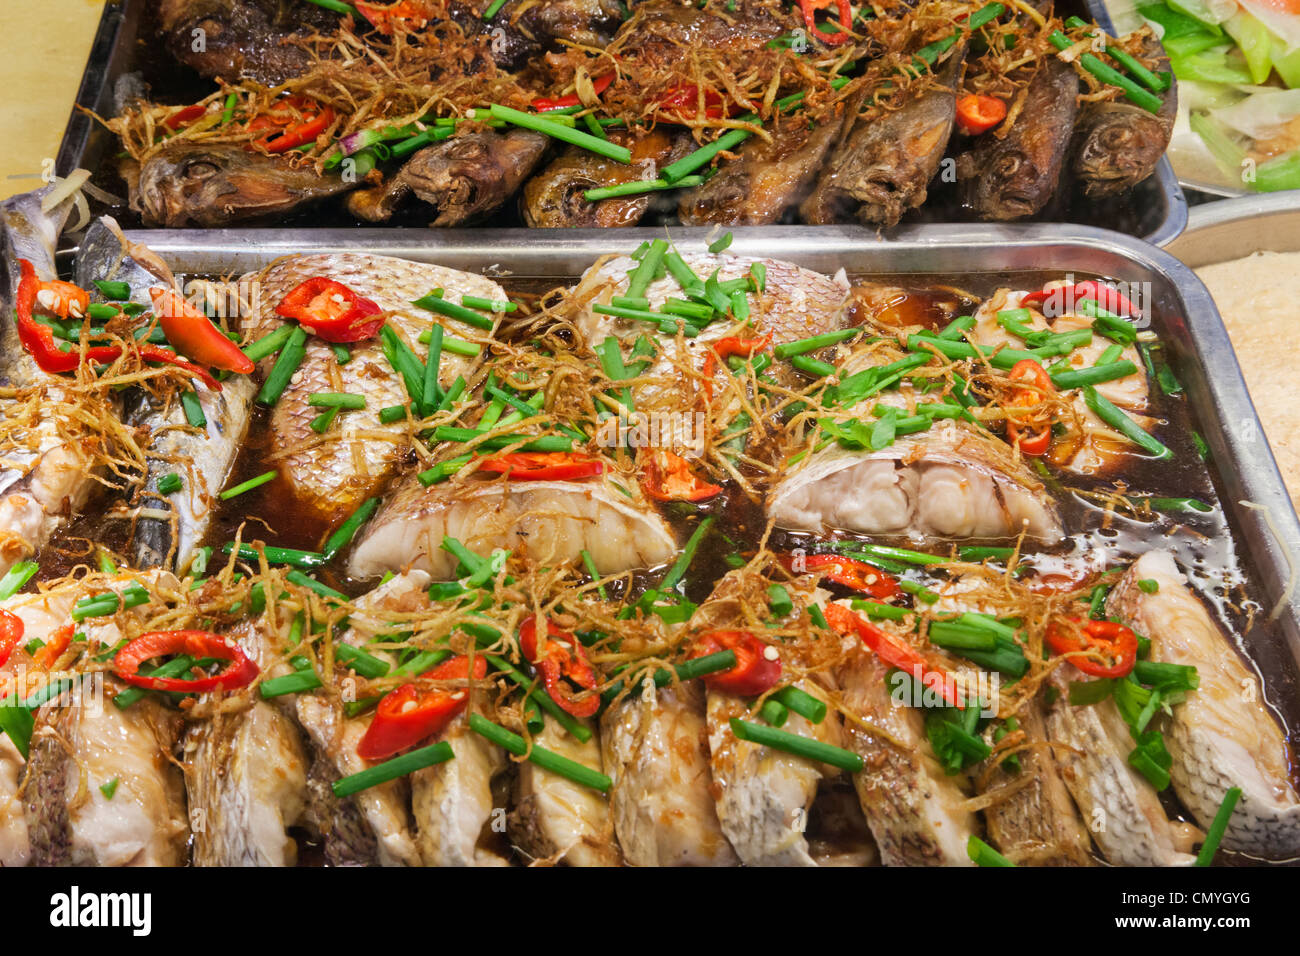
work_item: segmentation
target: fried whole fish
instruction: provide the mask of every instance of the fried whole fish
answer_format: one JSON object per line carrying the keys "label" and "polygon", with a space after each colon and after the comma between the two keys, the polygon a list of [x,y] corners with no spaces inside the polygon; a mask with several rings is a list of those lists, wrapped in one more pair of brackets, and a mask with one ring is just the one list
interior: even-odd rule
{"label": "fried whole fish", "polygon": [[307,49],[295,42],[318,32],[329,34],[338,28],[338,14],[294,0],[162,0],[157,6],[157,24],[164,47],[180,62],[196,70],[201,76],[234,82],[246,77],[272,86],[309,69],[313,61]]}
{"label": "fried whole fish", "polygon": [[[1168,749],[1174,760],[1170,772],[1175,793],[1203,828],[1210,826],[1229,787],[1239,787],[1243,791],[1223,838],[1223,846],[1268,859],[1286,859],[1300,855],[1300,797],[1295,789],[1290,752],[1282,730],[1264,701],[1257,674],[1245,665],[1234,646],[1190,588],[1171,555],[1165,551],[1151,551],[1136,560],[1110,594],[1108,610],[1151,641],[1152,661],[1195,666],[1200,686],[1174,705],[1167,726]],[[1157,585],[1150,593],[1138,583],[1152,581]]]}
{"label": "fried whole fish", "polygon": [[782,15],[777,9],[758,0],[741,0],[732,8],[725,9],[680,3],[671,0],[653,0],[636,5],[632,17],[625,22],[607,49],[619,57],[631,57],[647,61],[673,60],[689,49],[707,49],[729,53],[744,53],[801,25],[801,21],[788,14]]}
{"label": "fried whole fish", "polygon": [[615,0],[510,0],[488,19],[483,16],[490,4],[490,0],[474,0],[466,3],[454,2],[448,5],[449,17],[464,29],[469,36],[487,35],[491,37],[490,49],[493,61],[502,69],[514,71],[527,67],[529,59],[548,49],[562,48],[566,45],[601,48],[610,41],[623,21],[623,7]]}
{"label": "fried whole fish", "polygon": [[620,573],[629,569],[653,567],[670,561],[678,548],[670,528],[639,492],[628,493],[614,487],[606,475],[582,481],[454,481],[423,487],[413,475],[402,482],[367,527],[353,549],[348,573],[363,580],[406,568],[420,569],[441,580],[453,579],[458,559],[440,547],[445,535],[459,539],[476,554],[487,554],[498,548],[525,550],[532,559],[542,564],[575,561],[587,549],[601,574]]}
{"label": "fried whole fish", "polygon": [[430,226],[441,228],[467,224],[486,218],[500,209],[519,189],[541,162],[549,146],[548,137],[526,130],[512,128],[504,131],[484,130],[458,135],[418,151],[386,184],[348,196],[348,210],[358,217],[373,222],[386,221],[413,196],[432,206],[437,214]]}
{"label": "fried whole fish", "polygon": [[843,122],[832,119],[809,129],[803,120],[782,123],[773,133],[772,143],[753,137],[740,148],[738,159],[724,165],[704,184],[686,192],[679,201],[678,212],[683,225],[765,225],[779,222],[800,203],[814,183],[832,146],[841,133]]}
{"label": "fried whole fish", "polygon": [[965,45],[957,47],[930,85],[922,86],[898,108],[870,119],[858,118],[844,141],[834,150],[811,194],[800,204],[800,216],[805,223],[826,224],[841,221],[855,214],[862,223],[892,226],[909,210],[921,206],[927,198],[927,188],[938,171],[954,127],[956,111],[956,89],[964,75]]}
{"label": "fried whole fish", "polygon": [[1001,138],[993,132],[984,134],[972,150],[958,160],[958,178],[963,181],[964,201],[981,219],[997,221],[1010,221],[1038,214],[1056,194],[1078,109],[1079,80],[1074,67],[1051,55],[1029,81],[1019,113],[1012,127]]}
{"label": "fried whole fish", "polygon": [[[305,358],[271,413],[269,429],[284,491],[322,521],[340,521],[395,474],[408,441],[405,422],[386,424],[379,417],[380,409],[408,401],[402,378],[384,356],[379,337],[352,344],[348,360],[342,365],[328,343],[314,336],[307,340]],[[438,287],[452,303],[469,294],[496,301],[508,298],[502,287],[488,278],[435,265],[361,253],[334,253],[293,257],[276,262],[259,273],[245,276],[241,283],[255,283],[260,292],[245,327],[249,336],[255,340],[287,321],[274,312],[285,294],[309,278],[325,275],[375,303],[388,315],[387,324],[420,356],[426,351],[418,343],[419,334],[431,328],[434,316],[410,303]],[[316,392],[346,392],[366,396],[366,408],[342,413],[326,432],[319,434],[309,426],[321,411],[308,403]],[[458,375],[467,375],[476,360],[448,353],[443,355],[439,371],[440,386],[447,389]],[[484,332],[457,319],[441,318],[447,333],[463,338],[482,339]],[[275,359],[264,360],[263,373]]]}
{"label": "fried whole fish", "polygon": [[181,141],[165,147],[147,159],[136,174],[127,176],[130,193],[130,208],[140,214],[145,226],[214,228],[237,223],[248,223],[283,215],[313,203],[352,189],[357,185],[334,172],[318,174],[311,165],[294,166],[292,159],[257,154],[238,145],[210,144]]}
{"label": "fried whole fish", "polygon": [[1154,61],[1153,69],[1169,77],[1171,87],[1162,96],[1162,107],[1156,114],[1123,99],[1087,103],[1081,110],[1076,125],[1072,148],[1072,172],[1083,185],[1085,195],[1095,198],[1115,195],[1131,188],[1150,176],[1169,145],[1178,109],[1177,84],[1161,43],[1153,37],[1147,37],[1143,43],[1142,58]]}
{"label": "fried whole fish", "polygon": [[611,130],[609,137],[612,142],[630,147],[632,164],[619,163],[574,146],[525,183],[519,206],[527,226],[538,228],[616,227],[637,225],[651,206],[652,194],[610,198],[591,203],[583,195],[586,190],[641,180],[656,179],[660,167],[671,162],[691,148],[692,140],[661,127],[641,136]]}
{"label": "fried whole fish", "polygon": [[[55,279],[54,245],[72,207],[71,197],[46,212],[41,205],[54,187],[49,187],[9,198],[0,205],[0,250],[4,255],[4,286],[0,294],[0,383],[20,390],[0,399],[0,415],[11,428],[0,450],[0,568],[6,571],[16,562],[36,553],[85,501],[94,483],[95,464],[89,441],[82,442],[86,430],[62,404],[68,396],[64,377],[45,373],[23,347],[18,334],[15,311],[20,259],[30,262],[39,280]],[[112,414],[112,398],[95,409],[97,414]]]}

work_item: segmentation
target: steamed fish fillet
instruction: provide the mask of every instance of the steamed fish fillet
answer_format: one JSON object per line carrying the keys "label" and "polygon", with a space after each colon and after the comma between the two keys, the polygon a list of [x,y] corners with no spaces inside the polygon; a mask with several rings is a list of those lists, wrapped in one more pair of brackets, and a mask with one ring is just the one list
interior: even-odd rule
{"label": "steamed fish fillet", "polygon": [[[1230,819],[1222,846],[1261,857],[1283,859],[1300,855],[1300,802],[1293,782],[1290,752],[1283,732],[1266,705],[1257,675],[1243,662],[1228,636],[1214,622],[1167,551],[1150,551],[1133,564],[1110,595],[1108,610],[1151,641],[1151,660],[1197,667],[1199,687],[1174,706],[1165,737],[1173,762],[1170,772],[1175,793],[1201,826],[1209,827],[1229,787],[1240,787],[1243,793]],[[1156,581],[1159,590],[1149,594],[1137,586],[1141,580]]]}
{"label": "steamed fish fillet", "polygon": [[411,775],[412,809],[418,830],[417,844],[424,866],[506,866],[509,861],[479,844],[485,829],[493,820],[495,805],[492,789],[492,778],[505,769],[507,763],[502,749],[468,728],[468,716],[462,714],[453,721],[442,736],[455,753],[453,759],[418,771]]}
{"label": "steamed fish fillet", "polygon": [[1060,696],[1047,712],[1048,739],[1052,741],[1063,778],[1096,845],[1110,864],[1136,866],[1188,866],[1196,859],[1190,852],[1196,837],[1195,829],[1170,821],[1154,788],[1127,760],[1135,745],[1129,729],[1112,698],[1091,706],[1074,706],[1069,703],[1069,681],[1083,679],[1082,674],[1070,665],[1060,665],[1051,678]]}
{"label": "steamed fish fillet", "polygon": [[713,795],[704,700],[699,689],[683,684],[676,688],[663,688],[649,694],[634,693],[607,710],[600,725],[604,772],[611,778],[610,805],[616,833],[626,861],[633,866],[736,866],[738,859],[721,828]]}
{"label": "steamed fish fillet", "polygon": [[[182,777],[170,758],[179,730],[179,716],[147,697],[123,712],[110,701],[113,695],[125,687],[104,683],[99,699],[89,676],[81,678],[81,696],[72,706],[60,707],[56,701],[40,708],[31,744],[24,794],[32,864],[43,866],[174,866],[184,863],[189,830]],[[99,788],[114,780],[119,781],[110,800]]]}
{"label": "steamed fish fillet", "polygon": [[[729,693],[707,690],[707,722],[711,766],[717,813],[722,830],[743,864],[758,866],[816,866],[804,834],[808,816],[823,777],[822,764],[737,738],[729,725],[730,718],[751,719],[746,701]],[[838,746],[841,739],[835,713],[831,712],[817,725],[792,712],[782,730]]]}
{"label": "steamed fish fillet", "polygon": [[[510,816],[510,834],[516,844],[534,858],[584,867],[618,865],[620,861],[607,797],[596,791],[526,761],[518,764],[514,809]],[[595,734],[585,743],[570,735],[554,721],[547,721],[533,743],[599,772],[602,768],[600,742]]]}
{"label": "steamed fish fillet", "polygon": [[[239,692],[246,706],[231,711],[221,706],[229,697],[215,699],[216,713],[191,727],[184,745],[184,761],[188,799],[194,836],[193,863],[199,866],[293,866],[297,860],[297,844],[287,831],[301,821],[306,805],[307,763],[300,732],[291,718],[261,696],[256,686]],[[231,635],[265,672],[274,658],[258,625],[249,625]]]}
{"label": "steamed fish fillet", "polygon": [[448,482],[424,488],[413,476],[405,479],[371,522],[352,551],[348,572],[357,578],[370,578],[388,571],[416,568],[442,580],[454,577],[457,559],[440,547],[445,535],[457,538],[476,554],[486,554],[498,547],[524,552],[541,564],[574,561],[588,549],[601,575],[656,566],[671,560],[678,550],[670,527],[636,491],[631,499],[602,477],[584,481],[483,481]]}
{"label": "steamed fish fillet", "polygon": [[844,723],[845,746],[865,759],[865,769],[853,777],[862,809],[885,865],[933,866],[944,865],[972,865],[967,852],[968,839],[978,829],[975,815],[966,808],[967,795],[956,776],[947,776],[930,751],[921,710],[894,701],[887,680],[888,666],[865,648],[854,648],[848,662],[838,673],[843,705],[877,733],[847,717]]}
{"label": "steamed fish fillet", "polygon": [[[657,341],[660,351],[642,376],[652,380],[635,389],[637,408],[662,404],[694,406],[694,390],[684,390],[680,362],[697,371],[710,344],[729,335],[756,336],[771,334],[775,345],[838,329],[844,324],[844,312],[850,287],[843,277],[832,278],[784,261],[723,254],[719,255],[689,253],[682,256],[696,275],[704,281],[717,269],[719,282],[748,276],[753,263],[762,263],[766,269],[765,293],[750,296],[752,330],[737,332],[735,326],[719,319],[704,329],[697,338],[685,339],[686,354],[679,354],[674,337],[657,334],[646,322],[609,316],[591,311],[595,304],[609,304],[610,299],[627,293],[630,272],[639,264],[627,256],[617,256],[595,264],[583,276],[572,297],[582,304],[573,322],[589,348],[594,348],[612,335],[629,348],[643,334]],[[680,298],[683,291],[671,274],[650,284],[645,293],[652,310],[658,310],[668,298]]]}
{"label": "steamed fish fillet", "polygon": [[[329,784],[366,769],[369,764],[356,753],[373,717],[373,711],[356,717],[346,717],[341,696],[319,692],[298,695],[292,704],[295,716],[308,737],[313,758],[308,780],[309,814],[314,829],[319,832],[328,863],[335,865],[419,866],[420,860],[410,814],[410,787],[406,777],[386,782],[345,798],[335,797]],[[357,600],[351,628],[341,640],[356,645],[369,635],[364,628],[382,626],[385,612],[411,610],[424,600],[429,578],[424,572],[414,571],[395,577]]]}
{"label": "steamed fish fillet", "polygon": [[1047,545],[1058,542],[1064,534],[1055,503],[1025,465],[993,452],[992,439],[957,421],[940,420],[926,432],[897,439],[891,446],[876,452],[856,451],[833,444],[813,453],[776,485],[768,498],[768,516],[780,528],[818,533],[836,529],[862,534],[903,535],[919,540],[938,538],[1012,538],[1021,534]]}
{"label": "steamed fish fillet", "polygon": [[25,761],[17,748],[6,735],[0,738],[0,868],[26,866],[31,855],[27,824],[20,794],[25,768]]}
{"label": "steamed fish fillet", "polygon": [[1091,842],[1066,785],[1054,751],[1048,742],[1044,716],[1038,701],[1030,701],[1017,716],[1030,747],[1019,751],[1020,771],[1014,772],[1002,768],[1004,756],[996,756],[991,766],[981,767],[977,772],[981,796],[997,795],[998,800],[983,810],[990,840],[998,850],[1018,865],[1057,866],[1092,866]]}
{"label": "steamed fish fillet", "polygon": [[[269,428],[274,462],[280,469],[284,492],[322,520],[335,521],[345,517],[395,474],[408,440],[405,422],[384,425],[379,419],[380,409],[407,402],[406,386],[383,354],[378,336],[350,346],[351,359],[340,366],[327,342],[310,335],[305,358],[272,412]],[[450,336],[481,339],[483,332],[458,320],[438,317],[410,304],[438,287],[449,301],[458,304],[465,294],[500,301],[508,297],[498,284],[483,277],[435,265],[361,253],[334,253],[291,257],[243,280],[261,282],[248,330],[254,339],[268,334],[284,322],[274,311],[286,293],[311,277],[324,276],[342,283],[360,296],[371,299],[388,314],[388,324],[423,360],[428,351],[417,338],[439,320]],[[322,410],[308,404],[309,397],[316,392],[343,392],[365,396],[365,409],[341,412],[323,436],[308,427]],[[444,352],[438,379],[445,389],[461,374],[468,376],[474,360]],[[269,370],[275,359],[266,359],[262,369]]]}

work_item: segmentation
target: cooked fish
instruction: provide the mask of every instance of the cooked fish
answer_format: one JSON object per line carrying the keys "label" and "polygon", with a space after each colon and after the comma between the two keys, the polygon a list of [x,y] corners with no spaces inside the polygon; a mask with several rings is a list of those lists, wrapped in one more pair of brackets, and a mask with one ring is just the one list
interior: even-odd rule
{"label": "cooked fish", "polygon": [[967,846],[969,836],[977,832],[978,824],[975,816],[966,806],[968,796],[958,776],[947,776],[932,754],[925,732],[922,710],[895,701],[888,680],[889,665],[856,643],[837,675],[843,703],[850,715],[844,722],[845,746],[864,758],[865,768],[853,778],[864,814],[885,865],[970,865]]}
{"label": "cooked fish", "polygon": [[1162,96],[1162,108],[1155,114],[1123,99],[1087,103],[1080,112],[1071,148],[1073,173],[1083,184],[1085,195],[1095,198],[1114,195],[1131,188],[1150,176],[1168,147],[1177,113],[1177,85],[1160,41],[1153,36],[1143,41],[1143,58],[1154,61],[1154,70],[1170,77],[1171,87]]}
{"label": "cooked fish", "polygon": [[418,771],[411,776],[412,810],[418,829],[417,844],[425,866],[505,866],[508,861],[481,843],[485,829],[491,825],[497,808],[492,789],[492,778],[506,768],[507,762],[501,749],[469,729],[467,716],[463,714],[451,722],[442,737],[454,751],[454,759]]}
{"label": "cooked fish", "polygon": [[684,193],[677,208],[683,225],[765,225],[781,222],[788,212],[797,207],[813,185],[828,153],[840,134],[843,120],[830,119],[809,130],[805,119],[786,122],[773,130],[773,142],[752,138],[740,147],[738,159],[723,166],[706,183]]}
{"label": "cooked fish", "polygon": [[539,165],[549,146],[549,138],[527,130],[512,128],[500,132],[488,129],[461,134],[425,148],[416,153],[388,183],[349,198],[348,208],[355,216],[372,221],[386,221],[412,195],[433,206],[437,213],[431,227],[448,227],[468,224],[492,215],[508,201]]}
{"label": "cooked fish", "polygon": [[726,9],[678,3],[671,0],[650,0],[636,5],[632,17],[625,22],[609,46],[610,53],[652,61],[672,59],[693,48],[742,53],[788,32],[801,23],[791,15],[782,16],[778,10],[758,0],[740,0],[734,8]]}
{"label": "cooked fish", "polygon": [[945,152],[955,123],[956,91],[964,72],[965,45],[957,47],[932,84],[921,88],[898,108],[871,119],[858,119],[846,139],[834,150],[814,189],[799,208],[805,223],[824,224],[840,221],[855,214],[862,223],[894,226],[905,212],[922,205]]}
{"label": "cooked fish", "polygon": [[1050,678],[1059,695],[1047,712],[1047,728],[1064,780],[1093,839],[1107,861],[1114,865],[1155,866],[1186,866],[1196,859],[1190,852],[1198,835],[1194,828],[1170,821],[1153,786],[1127,761],[1134,744],[1131,733],[1112,698],[1094,705],[1076,706],[1069,704],[1069,683],[1083,676],[1071,665],[1061,665]]}
{"label": "cooked fish", "polygon": [[[352,345],[348,362],[341,365],[328,343],[310,336],[302,365],[272,411],[269,427],[283,490],[312,514],[330,522],[344,518],[395,474],[408,439],[405,423],[383,424],[378,416],[382,408],[407,402],[404,382],[384,356],[378,337]],[[285,321],[274,312],[285,294],[311,277],[326,276],[344,284],[358,295],[373,300],[388,316],[387,324],[421,356],[426,351],[417,343],[420,333],[431,328],[434,316],[410,304],[437,287],[455,304],[466,294],[498,301],[508,298],[500,286],[487,278],[434,265],[362,253],[339,253],[291,257],[244,279],[258,284],[259,294],[246,328],[254,339],[268,333]],[[366,396],[366,408],[341,414],[328,431],[319,435],[309,427],[321,410],[308,404],[311,394],[319,392],[344,392]],[[475,361],[445,352],[440,365],[439,382],[445,389]],[[450,334],[482,338],[482,332],[458,319],[440,319]],[[270,368],[274,359],[266,359],[262,368]]]}
{"label": "cooked fish", "polygon": [[[214,714],[190,728],[183,746],[186,785],[193,832],[193,863],[197,866],[291,866],[297,862],[297,844],[287,831],[302,820],[307,798],[307,762],[300,731],[289,716],[263,699],[256,686],[217,699]],[[260,625],[250,623],[230,635],[265,671],[276,658]]]}
{"label": "cooked fish", "polygon": [[[142,511],[133,524],[132,551],[134,568],[184,569],[206,534],[213,515],[216,495],[229,476],[247,432],[255,386],[248,376],[229,377],[219,392],[196,380],[193,386],[207,423],[202,430],[189,427],[183,408],[176,399],[167,402],[143,393],[135,397],[123,419],[133,427],[149,429],[149,471],[137,505]],[[76,284],[90,290],[96,280],[122,280],[130,285],[132,302],[151,305],[150,288],[179,288],[167,265],[147,248],[126,240],[115,221],[108,217],[94,222],[81,242],[76,267]],[[184,487],[180,493],[165,496],[157,493],[158,478],[170,473],[183,473]]]}
{"label": "cooked fish", "polygon": [[485,4],[453,2],[448,5],[449,17],[463,28],[469,36],[488,34],[493,38],[490,48],[494,62],[502,69],[519,70],[526,66],[530,59],[546,49],[562,49],[567,45],[601,48],[607,44],[623,21],[623,8],[614,0],[541,0],[534,2],[510,0],[490,18],[484,20]]}
{"label": "cooked fish", "polygon": [[1003,137],[986,132],[971,151],[958,161],[958,178],[964,181],[965,202],[984,220],[1009,221],[1034,215],[1041,211],[1056,192],[1077,113],[1079,82],[1074,66],[1050,55],[1030,81],[1019,113],[1010,131],[997,130]]}
{"label": "cooked fish", "polygon": [[615,830],[626,861],[633,866],[730,866],[739,862],[718,821],[709,760],[704,698],[698,687],[686,682],[678,687],[632,694],[606,711],[600,724],[604,771],[611,779],[610,804]]}
{"label": "cooked fish", "polygon": [[[1175,793],[1200,824],[1208,828],[1230,786],[1243,791],[1223,839],[1223,846],[1266,858],[1286,859],[1300,855],[1300,803],[1291,774],[1291,754],[1284,734],[1264,700],[1257,674],[1243,663],[1238,651],[1188,586],[1185,578],[1168,551],[1149,551],[1133,563],[1109,597],[1108,610],[1151,641],[1151,660],[1196,667],[1200,686],[1175,705],[1167,726],[1168,749],[1174,760],[1170,772]],[[1149,593],[1138,582],[1154,581],[1157,588]]]}
{"label": "cooked fish", "polygon": [[600,573],[607,574],[664,564],[675,555],[677,546],[670,528],[637,491],[630,498],[605,476],[584,481],[452,482],[423,487],[413,476],[404,480],[373,519],[353,549],[349,563],[349,574],[367,580],[388,571],[415,568],[445,580],[454,576],[457,559],[440,548],[445,535],[459,539],[474,553],[487,554],[497,548],[522,550],[540,564],[576,561],[584,550],[589,551]]}
{"label": "cooked fish", "polygon": [[632,158],[631,164],[619,163],[577,147],[572,147],[526,183],[521,198],[521,211],[526,225],[537,228],[611,227],[636,225],[651,207],[651,193],[588,202],[583,195],[589,189],[657,178],[659,168],[673,161],[694,145],[688,136],[675,135],[663,126],[642,135],[635,135],[614,131],[609,132],[610,141],[630,147]]}
{"label": "cooked fish", "polygon": [[909,536],[917,540],[940,538],[1013,538],[1023,532],[1029,539],[1052,545],[1064,535],[1056,504],[1025,464],[993,450],[994,439],[956,421],[944,419],[925,432],[900,438],[880,451],[857,451],[833,444],[811,454],[789,470],[769,495],[767,514],[781,528],[819,533],[832,528],[864,534]]}
{"label": "cooked fish", "polygon": [[330,33],[338,27],[338,14],[291,0],[161,0],[157,8],[157,23],[164,46],[180,62],[196,70],[201,76],[234,82],[247,77],[272,86],[307,70],[313,62],[307,49],[292,41],[306,38],[315,32]]}
{"label": "cooked fish", "polygon": [[853,786],[842,776],[836,779],[824,781],[809,813],[808,837],[809,851],[816,865],[824,867],[859,867],[880,865],[881,861]]}
{"label": "cooked fish", "polygon": [[6,570],[16,562],[34,554],[86,499],[94,481],[91,451],[80,439],[85,429],[58,405],[67,397],[62,377],[46,374],[25,351],[18,337],[14,306],[19,280],[19,259],[28,260],[42,282],[56,278],[54,247],[72,206],[70,197],[47,212],[40,207],[54,186],[48,186],[38,191],[14,196],[0,204],[0,249],[4,254],[5,286],[0,292],[0,383],[21,390],[0,400],[0,417],[8,421],[10,430],[0,449],[0,569]]}
{"label": "cooked fish", "polygon": [[[510,834],[516,845],[532,857],[573,866],[617,866],[621,859],[614,835],[608,800],[603,794],[526,761],[519,764],[515,792],[515,805],[510,815]],[[597,771],[601,771],[601,748],[596,734],[586,744],[570,735],[554,721],[548,721],[534,738],[533,743]]]}
{"label": "cooked fish", "polygon": [[247,150],[240,145],[206,144],[193,141],[180,141],[164,147],[146,159],[136,176],[128,176],[131,209],[139,213],[146,226],[215,228],[238,223],[245,224],[281,215],[349,190],[356,186],[335,172],[318,173],[310,164],[295,166],[292,158],[269,156]]}
{"label": "cooked fish", "polygon": [[1063,778],[1056,753],[1049,740],[1040,703],[1036,700],[1024,705],[1017,718],[1026,746],[1018,750],[1019,770],[1006,769],[1001,753],[975,772],[981,796],[994,800],[983,810],[990,840],[997,849],[1018,865],[1058,866],[1092,866],[1091,842]]}
{"label": "cooked fish", "polygon": [[25,760],[17,748],[6,735],[0,738],[0,868],[26,866],[31,855],[27,824],[20,794],[20,790],[25,770]]}
{"label": "cooked fish", "polygon": [[[405,778],[387,782],[342,799],[335,796],[330,785],[340,778],[363,771],[369,764],[358,755],[357,747],[373,719],[373,711],[349,718],[344,711],[342,695],[318,693],[297,695],[291,706],[299,724],[307,733],[314,759],[308,776],[309,814],[313,829],[319,832],[327,861],[332,865],[419,866],[420,860],[410,816],[410,784]],[[370,628],[382,625],[383,613],[410,610],[424,601],[429,579],[423,572],[413,571],[396,577],[359,598],[355,604],[361,613],[353,616],[352,629],[341,639],[355,645],[371,637]],[[368,624],[362,619],[373,611],[377,620]]]}

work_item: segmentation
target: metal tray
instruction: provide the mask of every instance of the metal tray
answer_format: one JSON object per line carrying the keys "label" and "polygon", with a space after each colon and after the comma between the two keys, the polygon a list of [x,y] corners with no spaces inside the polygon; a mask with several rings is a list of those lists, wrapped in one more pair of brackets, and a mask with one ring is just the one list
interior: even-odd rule
{"label": "metal tray", "polygon": [[1229,261],[1263,251],[1282,252],[1300,251],[1300,192],[1287,192],[1273,195],[1255,195],[1196,206],[1190,211],[1188,229],[1166,249],[1191,268]]}
{"label": "metal tray", "polygon": [[[1043,226],[922,226],[901,228],[890,239],[864,238],[860,229],[829,227],[815,233],[800,227],[755,227],[734,229],[733,253],[784,259],[830,274],[842,268],[854,275],[928,274],[949,277],[1010,272],[1092,273],[1122,281],[1150,283],[1153,325],[1168,345],[1175,370],[1187,390],[1193,414],[1217,464],[1216,486],[1245,567],[1265,608],[1280,607],[1276,634],[1287,646],[1274,649],[1300,664],[1300,607],[1294,599],[1291,569],[1300,558],[1300,525],[1258,421],[1224,326],[1207,290],[1186,265],[1148,243],[1096,228]],[[555,285],[576,277],[599,256],[609,252],[611,236],[602,230],[577,230],[560,233],[521,229],[436,231],[369,228],[304,232],[297,230],[132,231],[127,234],[162,255],[178,273],[242,275],[287,254],[357,251],[395,256],[521,280],[547,278]],[[672,232],[679,249],[703,251],[710,230],[681,228]],[[618,245],[630,249],[642,240],[663,236],[661,229],[624,229]],[[1246,506],[1243,501],[1262,506],[1264,512]]]}
{"label": "metal tray", "polygon": [[[121,77],[143,68],[155,79],[161,60],[159,49],[142,37],[143,0],[121,0],[106,5],[75,104],[107,118],[114,115],[114,91]],[[1162,159],[1154,175],[1135,187],[1128,199],[1099,201],[1073,197],[1066,218],[1095,226],[1118,230],[1162,246],[1180,234],[1187,223],[1187,204],[1169,162]],[[123,190],[107,163],[119,151],[114,136],[79,109],[74,109],[64,133],[55,167],[62,176],[79,167],[91,170],[98,185],[119,193]],[[283,224],[303,228],[354,227],[354,221],[343,213],[312,212]],[[1065,5],[1077,5],[1099,19],[1106,16],[1101,0],[1061,0]],[[874,228],[843,227],[864,243],[878,236]],[[882,233],[890,239],[906,235],[907,224]],[[816,236],[823,227],[795,226],[796,231]],[[923,208],[918,214],[928,226],[935,221]],[[519,225],[516,219],[503,223],[502,228]],[[167,93],[160,79],[158,93]],[[174,78],[164,72],[162,79]]]}

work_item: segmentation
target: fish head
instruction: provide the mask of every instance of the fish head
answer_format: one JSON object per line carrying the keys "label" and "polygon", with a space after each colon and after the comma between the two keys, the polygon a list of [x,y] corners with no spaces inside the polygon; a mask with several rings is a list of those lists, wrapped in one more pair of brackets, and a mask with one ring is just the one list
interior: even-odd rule
{"label": "fish head", "polygon": [[213,227],[285,213],[305,202],[350,188],[338,176],[318,175],[311,166],[294,167],[284,160],[251,152],[239,146],[180,143],[156,153],[143,163],[132,203],[148,225]]}
{"label": "fish head", "polygon": [[143,245],[128,241],[114,218],[105,216],[92,223],[79,245],[75,268],[75,283],[88,291],[96,280],[112,280],[126,282],[131,288],[131,301],[151,306],[150,288],[170,288],[176,285],[176,280],[167,264],[155,253]]}
{"label": "fish head", "polygon": [[1141,178],[1164,154],[1167,136],[1159,118],[1141,109],[1111,109],[1105,117],[1097,122],[1083,142],[1075,162],[1076,169],[1098,184],[1116,181],[1127,184]]}

